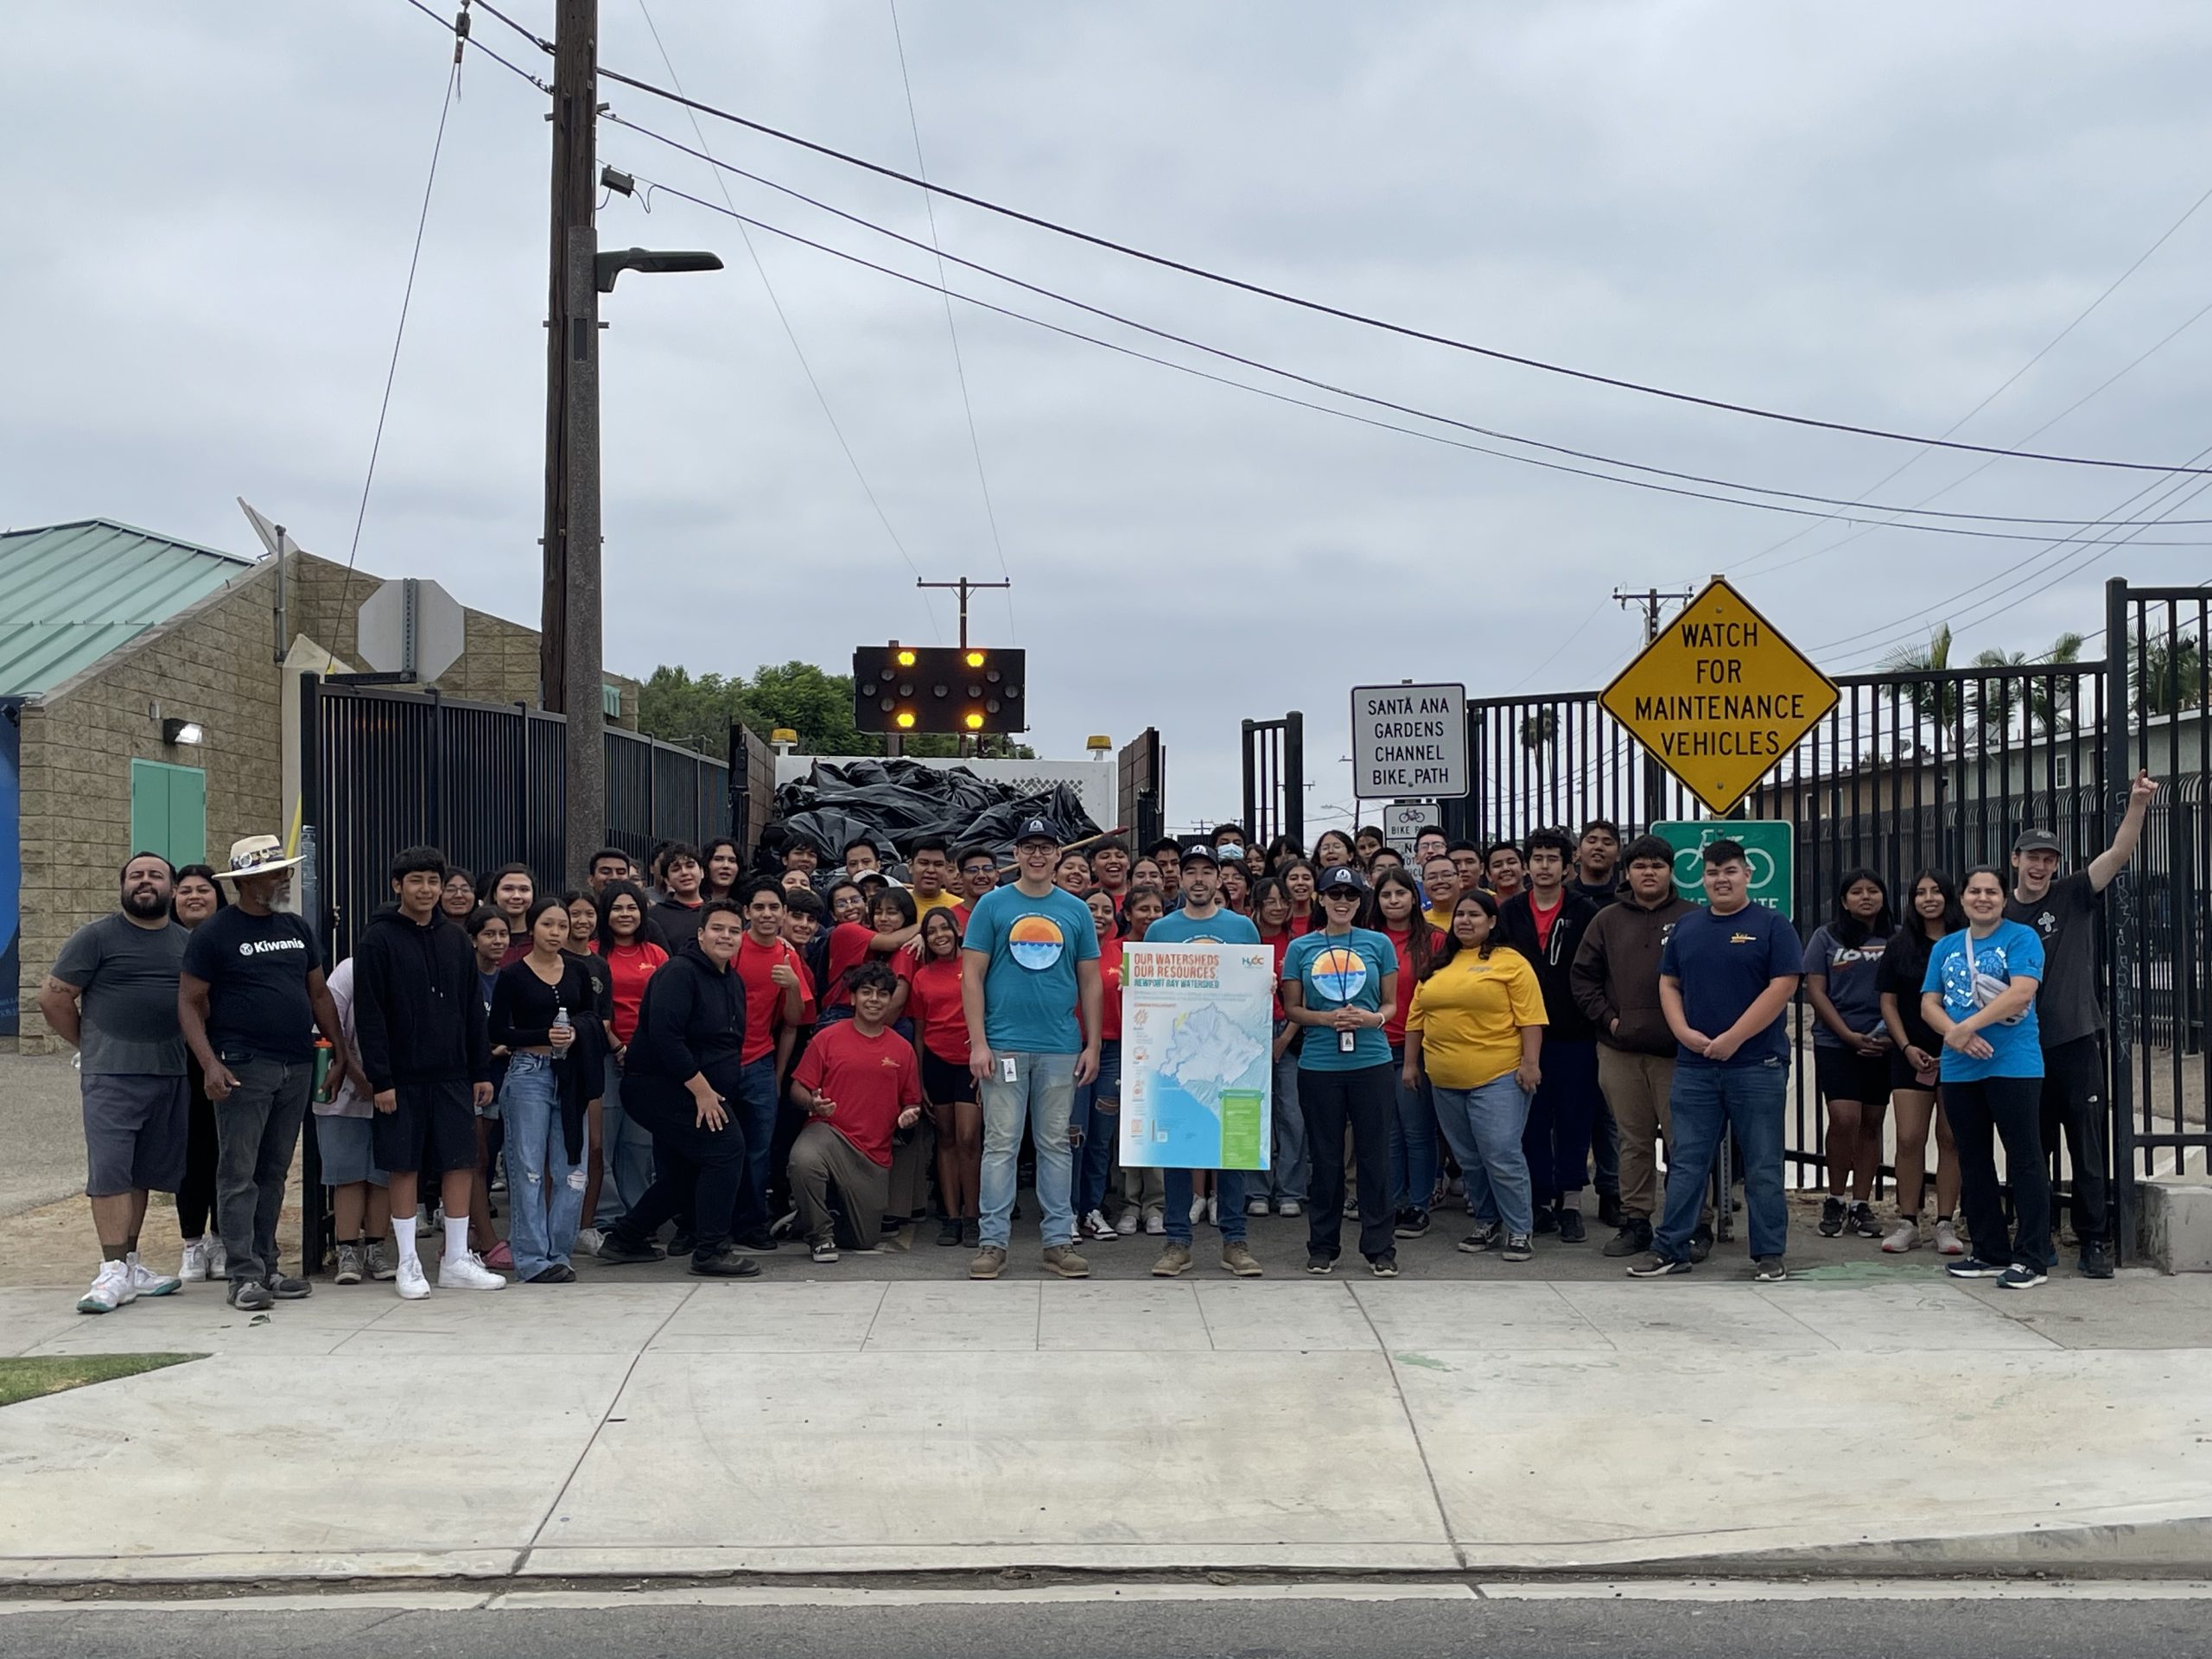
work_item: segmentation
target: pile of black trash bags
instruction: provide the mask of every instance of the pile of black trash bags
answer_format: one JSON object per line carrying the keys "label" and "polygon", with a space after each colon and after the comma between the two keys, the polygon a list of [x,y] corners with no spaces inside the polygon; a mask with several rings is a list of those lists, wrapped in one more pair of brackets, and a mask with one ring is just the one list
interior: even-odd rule
{"label": "pile of black trash bags", "polygon": [[796,842],[810,842],[825,864],[836,863],[849,842],[864,836],[874,843],[886,865],[900,861],[924,839],[942,838],[955,849],[971,845],[987,846],[1005,862],[1017,827],[1031,817],[1047,819],[1063,844],[1096,836],[1101,829],[1087,814],[1074,787],[1063,783],[1041,792],[1021,793],[1010,785],[986,781],[964,766],[937,767],[904,758],[814,763],[807,778],[779,786],[774,798],[775,816],[762,834],[755,858],[765,869],[780,868],[784,849]]}

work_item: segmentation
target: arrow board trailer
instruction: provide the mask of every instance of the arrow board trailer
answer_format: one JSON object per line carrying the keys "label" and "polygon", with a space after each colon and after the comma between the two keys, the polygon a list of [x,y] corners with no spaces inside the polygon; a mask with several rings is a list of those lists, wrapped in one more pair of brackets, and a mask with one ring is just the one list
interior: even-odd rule
{"label": "arrow board trailer", "polygon": [[1363,799],[1423,797],[1437,799],[1462,798],[1471,792],[1464,684],[1402,684],[1354,687],[1351,693],[1351,737],[1355,798]]}

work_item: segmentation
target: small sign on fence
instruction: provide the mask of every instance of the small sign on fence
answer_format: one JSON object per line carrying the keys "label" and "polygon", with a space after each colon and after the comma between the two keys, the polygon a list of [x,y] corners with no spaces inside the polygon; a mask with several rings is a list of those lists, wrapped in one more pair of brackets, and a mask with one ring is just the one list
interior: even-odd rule
{"label": "small sign on fence", "polygon": [[1836,687],[1726,582],[1717,577],[1665,626],[1601,695],[1602,705],[1699,799],[1716,814],[1726,815],[1837,704]]}

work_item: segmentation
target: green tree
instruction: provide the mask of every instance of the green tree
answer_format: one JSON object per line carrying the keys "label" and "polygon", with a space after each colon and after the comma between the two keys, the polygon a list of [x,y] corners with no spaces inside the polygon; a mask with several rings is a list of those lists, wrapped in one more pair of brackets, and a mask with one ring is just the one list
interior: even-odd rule
{"label": "green tree", "polygon": [[2148,714],[2169,715],[2207,702],[2204,656],[2202,642],[2194,634],[2154,636],[2147,644],[2133,636],[2127,644],[2129,671],[2138,708]]}
{"label": "green tree", "polygon": [[[1979,728],[1986,733],[2010,729],[2016,711],[2024,709],[2027,734],[2039,731],[2047,739],[2072,724],[2075,713],[2076,686],[2073,676],[2052,676],[2021,682],[2011,677],[1976,683],[1980,705]],[[2077,663],[2085,639],[2077,632],[2063,633],[2046,652],[2034,657],[2024,652],[2008,652],[1994,648],[1983,651],[1974,658],[1974,667],[2004,669],[2047,664],[2063,665]]]}

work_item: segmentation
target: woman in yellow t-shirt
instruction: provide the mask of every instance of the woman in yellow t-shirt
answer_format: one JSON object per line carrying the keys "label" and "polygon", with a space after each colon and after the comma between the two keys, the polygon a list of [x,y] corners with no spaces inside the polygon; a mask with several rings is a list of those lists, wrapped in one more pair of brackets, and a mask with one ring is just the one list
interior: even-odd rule
{"label": "woman in yellow t-shirt", "polygon": [[1540,1082],[1540,1058],[1546,1014],[1541,988],[1532,963],[1499,938],[1497,901],[1480,889],[1464,892],[1455,900],[1448,937],[1415,989],[1407,1020],[1403,1074],[1412,1088],[1425,1064],[1440,1127],[1462,1169],[1478,1230],[1458,1246],[1469,1253],[1498,1249],[1508,1262],[1532,1259],[1533,1197],[1522,1137],[1532,1097]]}

